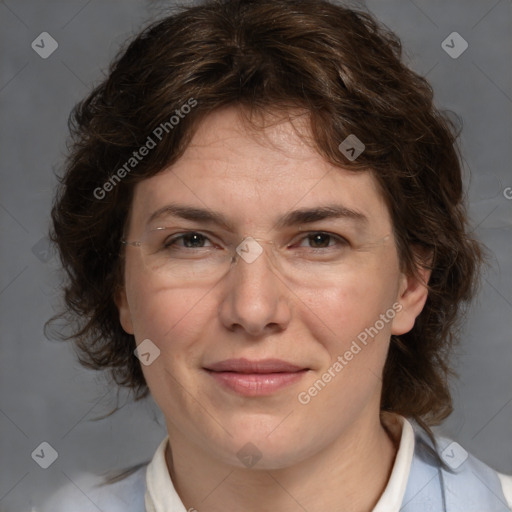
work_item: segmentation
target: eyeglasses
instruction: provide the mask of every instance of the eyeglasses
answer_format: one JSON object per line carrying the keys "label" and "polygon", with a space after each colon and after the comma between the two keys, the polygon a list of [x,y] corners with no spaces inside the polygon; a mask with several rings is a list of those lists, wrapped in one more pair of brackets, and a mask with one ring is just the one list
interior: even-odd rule
{"label": "eyeglasses", "polygon": [[379,250],[390,238],[389,234],[375,240],[360,240],[355,243],[333,233],[322,231],[301,232],[299,236],[285,244],[249,236],[237,244],[225,242],[215,235],[199,230],[179,230],[167,227],[158,227],[146,231],[139,241],[127,241],[125,237],[120,241],[125,245],[140,248],[143,267],[155,274],[171,286],[177,286],[185,284],[212,283],[222,279],[234,267],[241,264],[251,264],[265,256],[271,268],[289,281],[304,285],[319,287],[332,285],[338,282],[348,270],[361,269],[368,261],[368,256]]}

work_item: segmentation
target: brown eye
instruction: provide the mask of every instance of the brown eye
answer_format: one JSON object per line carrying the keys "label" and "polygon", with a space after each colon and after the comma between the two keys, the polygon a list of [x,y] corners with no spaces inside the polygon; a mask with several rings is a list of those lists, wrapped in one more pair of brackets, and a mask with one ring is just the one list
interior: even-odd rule
{"label": "brown eye", "polygon": [[202,234],[197,232],[190,232],[189,233],[185,233],[175,236],[165,239],[164,246],[166,248],[178,247],[179,248],[201,248],[205,247],[205,242],[208,241],[208,238]]}
{"label": "brown eye", "polygon": [[[315,233],[310,233],[301,240],[301,242],[307,241],[308,246],[313,249],[322,249],[337,246],[344,246],[348,244],[346,240],[340,236],[325,232],[313,232]],[[305,246],[301,243],[301,247]]]}
{"label": "brown eye", "polygon": [[321,248],[328,247],[330,242],[331,236],[325,233],[316,233],[314,234],[308,235],[308,239],[314,248]]}

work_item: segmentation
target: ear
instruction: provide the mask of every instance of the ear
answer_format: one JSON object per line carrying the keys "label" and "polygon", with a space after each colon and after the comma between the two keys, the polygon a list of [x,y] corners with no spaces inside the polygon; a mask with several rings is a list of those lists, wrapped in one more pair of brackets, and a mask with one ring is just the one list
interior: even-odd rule
{"label": "ear", "polygon": [[428,290],[427,285],[430,278],[431,272],[430,268],[425,268],[422,266],[417,266],[417,275],[410,275],[402,274],[397,301],[403,307],[397,313],[393,321],[391,333],[394,335],[399,335],[407,333],[413,328],[416,318],[421,312],[424,306],[428,296]]}
{"label": "ear", "polygon": [[114,296],[114,301],[118,309],[119,313],[119,317],[121,325],[125,331],[129,334],[134,334],[133,326],[125,288],[121,286],[117,291]]}

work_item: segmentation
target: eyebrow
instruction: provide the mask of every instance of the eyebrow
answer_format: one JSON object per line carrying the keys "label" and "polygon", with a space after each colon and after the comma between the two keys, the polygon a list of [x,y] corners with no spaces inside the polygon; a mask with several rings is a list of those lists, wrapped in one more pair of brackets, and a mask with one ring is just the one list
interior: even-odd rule
{"label": "eyebrow", "polygon": [[[278,219],[274,226],[275,229],[280,229],[297,226],[298,225],[312,223],[328,219],[348,219],[354,221],[358,224],[369,224],[368,217],[361,212],[338,204],[330,204],[309,208],[301,208],[287,213]],[[159,209],[150,215],[146,225],[158,219],[171,216],[199,223],[215,224],[229,231],[234,231],[232,223],[226,217],[220,213],[206,209],[171,203]]]}

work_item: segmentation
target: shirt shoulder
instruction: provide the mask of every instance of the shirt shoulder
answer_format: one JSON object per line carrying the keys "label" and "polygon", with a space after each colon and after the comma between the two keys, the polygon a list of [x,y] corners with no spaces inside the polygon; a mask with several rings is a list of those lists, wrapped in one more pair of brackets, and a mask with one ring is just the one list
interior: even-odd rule
{"label": "shirt shoulder", "polygon": [[512,511],[512,475],[508,475],[497,473],[497,474],[502,486],[503,493],[506,499],[508,506]]}
{"label": "shirt shoulder", "polygon": [[499,511],[512,511],[512,476],[501,474],[467,451],[460,445],[451,439],[440,435],[434,435],[434,443],[423,429],[416,425],[416,446],[414,462],[410,472],[416,476],[412,480],[421,483],[422,478],[430,477],[438,472],[440,485],[443,490],[443,498],[446,502],[447,510],[459,510],[462,504],[465,511],[474,510]]}
{"label": "shirt shoulder", "polygon": [[142,464],[126,477],[112,483],[105,483],[105,479],[100,476],[88,473],[81,475],[58,490],[41,507],[41,512],[96,512],[100,511],[105,512],[145,512],[144,499],[146,487],[146,474],[147,464]]}

